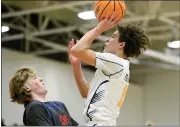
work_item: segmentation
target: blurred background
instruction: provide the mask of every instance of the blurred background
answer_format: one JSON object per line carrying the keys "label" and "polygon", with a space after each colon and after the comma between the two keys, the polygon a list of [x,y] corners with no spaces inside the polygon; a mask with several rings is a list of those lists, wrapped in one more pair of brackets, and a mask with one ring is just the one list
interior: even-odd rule
{"label": "blurred background", "polygon": [[[8,83],[10,78],[15,72],[18,69],[24,67],[30,67],[37,70],[37,74],[43,78],[48,91],[47,100],[58,100],[65,103],[73,118],[83,125],[84,121],[82,114],[85,100],[81,98],[75,83],[71,66],[69,62],[67,51],[69,41],[73,38],[79,39],[90,29],[97,25],[97,22],[92,14],[92,12],[94,1],[61,1],[49,0],[45,1],[41,0],[37,1],[33,0],[30,1],[26,0],[21,1],[13,0],[2,0],[1,7],[1,32],[2,62],[2,115],[5,125],[23,125],[22,119],[23,115],[24,107],[10,102]],[[153,125],[180,125],[179,120],[179,116],[180,112],[179,107],[179,92],[180,50],[180,1],[125,1],[127,8],[125,16],[121,24],[140,24],[145,30],[151,41],[151,48],[138,58],[132,59],[130,67],[131,73],[130,86],[121,111],[120,116],[117,120],[117,124],[122,126],[143,125],[150,123]],[[106,32],[95,40],[91,48],[96,51],[102,51],[104,41],[111,35],[113,31]],[[83,70],[86,78],[90,82],[96,69],[83,63]],[[90,11],[89,14],[81,14],[86,11]]]}

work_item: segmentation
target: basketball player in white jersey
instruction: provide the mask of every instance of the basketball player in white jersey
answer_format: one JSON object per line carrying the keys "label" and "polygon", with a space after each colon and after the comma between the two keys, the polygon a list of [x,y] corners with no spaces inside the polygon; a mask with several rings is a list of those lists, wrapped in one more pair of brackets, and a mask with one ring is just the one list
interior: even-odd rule
{"label": "basketball player in white jersey", "polygon": [[[113,13],[111,17],[107,14],[106,18],[101,22],[94,28],[88,32],[74,45],[74,39],[71,40],[69,46],[69,55],[70,61],[72,65],[75,79],[81,95],[83,98],[87,98],[84,109],[84,114],[86,122],[86,126],[116,126],[116,120],[119,115],[120,109],[122,105],[125,96],[128,88],[130,75],[129,66],[130,62],[128,57],[132,57],[139,56],[141,53],[142,49],[146,50],[146,45],[149,45],[149,40],[142,30],[137,26],[130,26],[130,25],[122,27],[118,26],[116,32],[112,34],[112,37],[107,40],[104,45],[104,49],[103,53],[92,51],[90,47],[92,43],[99,35],[108,30],[115,27],[120,23],[120,17],[115,18]],[[81,67],[80,61],[96,67],[97,69],[95,73],[94,77],[90,85],[85,79],[82,72]]]}

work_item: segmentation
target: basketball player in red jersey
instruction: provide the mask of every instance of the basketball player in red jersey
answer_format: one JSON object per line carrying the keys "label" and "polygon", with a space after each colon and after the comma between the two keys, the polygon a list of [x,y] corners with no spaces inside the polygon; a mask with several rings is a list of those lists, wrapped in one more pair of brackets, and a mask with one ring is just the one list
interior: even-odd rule
{"label": "basketball player in red jersey", "polygon": [[[120,17],[115,18],[114,12],[112,16],[106,15],[106,18],[102,21],[94,28],[88,32],[74,45],[74,39],[71,40],[69,46],[69,56],[73,69],[74,76],[81,95],[83,98],[87,98],[84,109],[84,115],[86,122],[87,126],[116,126],[116,120],[119,115],[121,107],[129,85],[129,81],[130,75],[129,66],[130,62],[128,58],[131,57],[136,57],[141,54],[143,49],[146,50],[146,45],[149,46],[149,39],[145,34],[142,29],[137,26],[133,26],[129,25],[125,26],[118,26],[120,22]],[[104,49],[103,53],[92,51],[90,47],[93,41],[100,35],[104,32],[114,27],[117,26],[117,31],[115,31],[112,35],[104,44]],[[80,61],[96,67],[97,69],[95,73],[94,77],[90,84],[86,81],[82,73]]]}

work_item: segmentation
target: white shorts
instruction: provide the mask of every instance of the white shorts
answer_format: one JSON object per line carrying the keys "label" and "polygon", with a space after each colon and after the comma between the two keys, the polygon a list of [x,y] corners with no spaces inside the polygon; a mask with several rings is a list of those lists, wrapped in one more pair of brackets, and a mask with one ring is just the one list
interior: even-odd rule
{"label": "white shorts", "polygon": [[89,121],[88,124],[87,122],[85,126],[116,126],[116,124],[112,124],[105,122],[93,121]]}

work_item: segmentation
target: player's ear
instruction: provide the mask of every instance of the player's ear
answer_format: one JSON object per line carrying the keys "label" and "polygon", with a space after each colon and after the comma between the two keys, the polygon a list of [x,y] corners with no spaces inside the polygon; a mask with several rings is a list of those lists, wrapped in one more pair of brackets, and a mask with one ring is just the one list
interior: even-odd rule
{"label": "player's ear", "polygon": [[21,89],[23,91],[25,91],[30,92],[31,90],[31,89],[28,85],[24,85]]}
{"label": "player's ear", "polygon": [[124,42],[120,42],[119,45],[120,48],[124,48],[126,43]]}

